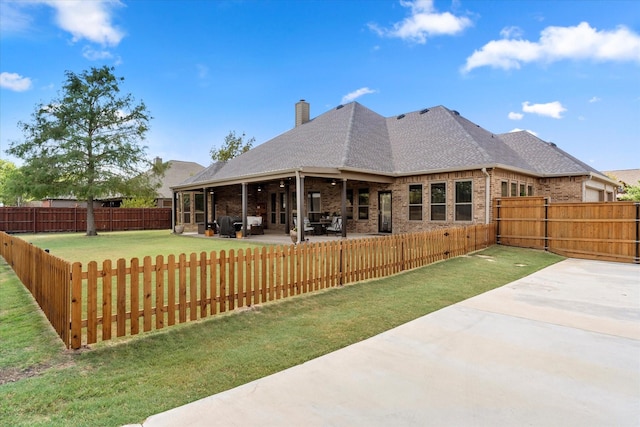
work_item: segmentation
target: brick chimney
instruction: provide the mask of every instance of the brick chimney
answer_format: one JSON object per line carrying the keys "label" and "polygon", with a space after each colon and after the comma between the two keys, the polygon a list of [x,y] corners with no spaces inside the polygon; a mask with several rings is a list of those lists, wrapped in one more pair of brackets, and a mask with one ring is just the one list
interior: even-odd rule
{"label": "brick chimney", "polygon": [[295,126],[297,127],[309,121],[310,119],[310,105],[303,99],[295,104]]}

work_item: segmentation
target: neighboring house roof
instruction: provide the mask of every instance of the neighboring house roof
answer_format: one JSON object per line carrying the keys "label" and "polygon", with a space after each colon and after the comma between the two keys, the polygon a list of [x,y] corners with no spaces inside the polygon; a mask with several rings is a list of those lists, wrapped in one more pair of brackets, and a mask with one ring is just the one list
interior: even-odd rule
{"label": "neighboring house roof", "polygon": [[640,179],[640,169],[629,169],[625,170],[615,170],[603,172],[607,175],[611,177],[619,182],[623,185],[630,186],[634,186],[639,185]]}
{"label": "neighboring house roof", "polygon": [[199,183],[222,183],[240,179],[272,177],[294,171],[318,171],[322,170],[340,172],[350,171],[394,177],[454,170],[499,167],[521,171],[539,176],[550,176],[596,174],[608,180],[603,174],[556,147],[525,131],[496,135],[463,117],[459,113],[440,106],[386,118],[356,102],[350,103],[333,109],[262,144],[225,163],[216,163],[175,187],[191,187]]}
{"label": "neighboring house roof", "polygon": [[168,161],[169,165],[162,180],[162,186],[157,190],[158,194],[158,198],[171,198],[172,194],[171,187],[175,186],[199,173],[205,169],[205,167],[197,163],[177,160]]}

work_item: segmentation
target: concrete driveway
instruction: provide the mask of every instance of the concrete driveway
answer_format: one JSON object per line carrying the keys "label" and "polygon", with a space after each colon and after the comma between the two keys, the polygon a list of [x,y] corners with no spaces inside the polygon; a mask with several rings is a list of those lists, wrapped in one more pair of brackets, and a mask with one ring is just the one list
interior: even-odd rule
{"label": "concrete driveway", "polygon": [[151,417],[143,423],[144,427],[179,426],[560,426],[640,426],[640,265],[569,259],[518,281],[438,311],[364,341],[284,371]]}

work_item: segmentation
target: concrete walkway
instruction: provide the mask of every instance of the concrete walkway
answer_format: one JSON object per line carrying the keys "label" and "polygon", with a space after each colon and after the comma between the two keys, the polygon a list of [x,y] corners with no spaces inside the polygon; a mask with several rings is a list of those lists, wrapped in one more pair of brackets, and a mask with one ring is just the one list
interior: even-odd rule
{"label": "concrete walkway", "polygon": [[569,259],[505,286],[438,311],[364,341],[284,371],[151,417],[143,423],[143,427],[186,426],[572,426],[640,426],[640,266],[636,265]]}

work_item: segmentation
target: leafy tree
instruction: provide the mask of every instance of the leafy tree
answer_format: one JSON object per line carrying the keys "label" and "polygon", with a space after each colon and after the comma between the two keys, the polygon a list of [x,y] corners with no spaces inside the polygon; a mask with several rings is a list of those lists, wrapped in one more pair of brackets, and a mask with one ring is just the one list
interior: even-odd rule
{"label": "leafy tree", "polygon": [[624,194],[622,194],[619,198],[619,200],[632,201],[640,201],[640,181],[638,181],[638,184],[632,186],[628,185],[624,187]]}
{"label": "leafy tree", "polygon": [[17,206],[21,200],[20,177],[20,170],[15,165],[15,164],[9,161],[0,159],[0,202],[5,206]]}
{"label": "leafy tree", "polygon": [[211,158],[215,162],[219,161],[221,162],[225,162],[251,149],[255,140],[253,137],[245,142],[244,140],[246,136],[244,133],[238,137],[234,131],[230,131],[228,135],[225,137],[225,141],[222,147],[217,150],[214,146],[210,151]]}
{"label": "leafy tree", "polygon": [[156,208],[156,203],[155,198],[151,197],[138,197],[136,198],[132,198],[124,199],[121,204],[120,208]]}
{"label": "leafy tree", "polygon": [[18,122],[26,140],[22,142],[12,142],[7,152],[26,161],[22,168],[22,177],[31,195],[37,198],[72,195],[87,202],[87,236],[97,235],[94,216],[93,203],[96,198],[111,195],[136,196],[149,193],[158,188],[158,180],[143,172],[151,168],[156,174],[162,174],[162,166],[146,160],[146,146],[141,145],[148,130],[148,123],[151,118],[144,103],[135,104],[131,94],[120,95],[120,85],[124,78],[114,76],[112,67],[104,66],[77,74],[68,70],[61,95],[49,103],[37,105],[30,123]]}

